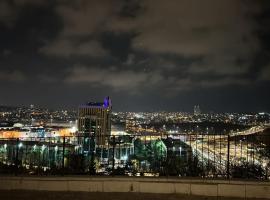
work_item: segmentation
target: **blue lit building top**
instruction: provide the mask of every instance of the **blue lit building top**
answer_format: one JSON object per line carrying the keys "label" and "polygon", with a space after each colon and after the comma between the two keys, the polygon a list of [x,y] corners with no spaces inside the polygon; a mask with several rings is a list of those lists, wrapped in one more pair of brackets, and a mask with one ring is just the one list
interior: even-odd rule
{"label": "blue lit building top", "polygon": [[84,105],[88,106],[101,107],[105,106],[104,105],[104,103],[96,102],[89,102]]}
{"label": "blue lit building top", "polygon": [[108,97],[106,97],[103,102],[88,102],[85,104],[78,106],[82,108],[85,107],[100,108],[111,108],[112,104],[111,103],[111,99]]}

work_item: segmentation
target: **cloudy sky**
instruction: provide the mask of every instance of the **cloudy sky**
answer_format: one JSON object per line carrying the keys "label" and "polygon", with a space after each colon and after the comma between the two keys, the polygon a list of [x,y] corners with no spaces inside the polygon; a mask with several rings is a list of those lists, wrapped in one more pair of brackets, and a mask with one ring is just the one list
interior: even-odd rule
{"label": "cloudy sky", "polygon": [[112,98],[114,110],[133,111],[171,110],[180,111],[191,111],[195,104],[199,104],[203,111],[270,111],[270,2],[265,0],[132,0],[0,0],[0,105],[26,105],[33,104],[55,108],[61,107],[74,108],[79,104],[91,100],[99,100],[108,95]]}

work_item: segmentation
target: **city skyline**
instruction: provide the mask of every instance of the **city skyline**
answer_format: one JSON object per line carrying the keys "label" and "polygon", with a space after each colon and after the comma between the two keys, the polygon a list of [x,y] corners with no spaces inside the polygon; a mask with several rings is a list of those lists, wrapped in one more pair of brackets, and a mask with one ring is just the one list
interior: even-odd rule
{"label": "city skyline", "polygon": [[270,0],[47,0],[0,0],[0,177],[0,199],[113,199],[243,199],[270,199],[270,27]]}
{"label": "city skyline", "polygon": [[270,63],[269,18],[270,4],[266,1],[245,1],[223,0],[218,2],[211,0],[201,2],[184,0],[167,2],[160,0],[120,0],[114,1],[82,0],[76,1],[61,0],[57,1],[37,0],[1,0],[0,5],[0,86],[1,93],[0,105],[28,106],[32,104],[48,108],[75,109],[82,103],[91,100],[99,100],[108,95],[113,99],[113,111],[179,111],[192,112],[194,105],[199,105],[203,112],[270,112],[270,97],[269,93],[270,85]]}

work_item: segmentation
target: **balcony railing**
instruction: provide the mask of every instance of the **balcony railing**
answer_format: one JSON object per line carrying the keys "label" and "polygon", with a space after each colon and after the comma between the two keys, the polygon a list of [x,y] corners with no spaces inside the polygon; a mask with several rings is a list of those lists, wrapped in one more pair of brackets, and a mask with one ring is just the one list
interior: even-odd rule
{"label": "balcony railing", "polygon": [[226,135],[194,134],[174,134],[168,135],[160,134],[155,134],[147,135],[141,134],[139,135],[128,135],[102,136],[102,138],[92,136],[86,137],[81,136],[47,137],[2,138],[0,138],[0,173],[7,174],[50,175],[80,174],[81,175],[112,175],[135,176],[166,176],[189,177],[218,178],[234,178],[269,179],[270,159],[270,136],[257,134],[232,136]]}

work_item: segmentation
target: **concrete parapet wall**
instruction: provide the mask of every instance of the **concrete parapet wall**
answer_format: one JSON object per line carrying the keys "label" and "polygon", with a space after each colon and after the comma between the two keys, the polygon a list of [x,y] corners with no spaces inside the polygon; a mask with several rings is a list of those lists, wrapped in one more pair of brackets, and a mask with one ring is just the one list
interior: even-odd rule
{"label": "concrete parapet wall", "polygon": [[248,198],[261,198],[270,199],[270,182],[241,181],[221,180],[182,179],[172,178],[133,178],[125,177],[121,178],[113,177],[0,177],[0,190],[23,190],[46,191],[50,191],[95,192],[127,192],[148,193],[171,194],[197,195],[204,196],[231,197]]}

